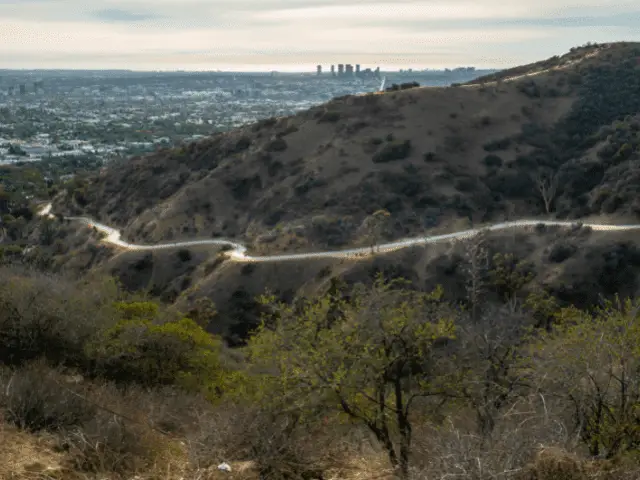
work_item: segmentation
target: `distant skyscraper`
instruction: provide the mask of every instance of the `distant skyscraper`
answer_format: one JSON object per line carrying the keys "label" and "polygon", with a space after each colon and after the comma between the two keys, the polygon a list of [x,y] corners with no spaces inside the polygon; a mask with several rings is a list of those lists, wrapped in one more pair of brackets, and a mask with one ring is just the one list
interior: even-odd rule
{"label": "distant skyscraper", "polygon": [[335,65],[331,65],[331,75],[334,76],[336,75],[335,69]]}
{"label": "distant skyscraper", "polygon": [[322,67],[321,65],[317,65],[317,74],[319,77],[322,73]]}
{"label": "distant skyscraper", "polygon": [[345,68],[346,68],[346,76],[351,77],[352,77],[354,72],[353,71],[353,65],[349,64],[347,64]]}
{"label": "distant skyscraper", "polygon": [[338,64],[338,76],[341,77],[344,75],[344,64]]}
{"label": "distant skyscraper", "polygon": [[359,77],[361,74],[361,68],[360,64],[356,64],[355,68],[356,68],[355,74]]}
{"label": "distant skyscraper", "polygon": [[380,78],[380,67],[378,67],[376,68],[374,73],[377,78]]}

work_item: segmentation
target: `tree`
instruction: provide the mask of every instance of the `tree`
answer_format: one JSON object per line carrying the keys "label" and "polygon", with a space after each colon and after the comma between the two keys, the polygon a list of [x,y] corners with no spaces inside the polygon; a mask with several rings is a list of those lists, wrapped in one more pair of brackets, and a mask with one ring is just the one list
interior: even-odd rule
{"label": "tree", "polygon": [[542,197],[546,213],[550,215],[552,208],[552,204],[555,198],[557,191],[558,183],[556,175],[548,171],[546,171],[539,174],[536,178],[536,185]]}
{"label": "tree", "polygon": [[217,314],[217,310],[213,301],[207,297],[198,297],[193,303],[193,304],[187,313],[187,317],[191,319],[202,328],[206,329],[210,322],[214,319]]}
{"label": "tree", "polygon": [[366,230],[366,233],[371,250],[371,254],[373,254],[390,217],[390,213],[386,209],[382,209],[375,212],[365,219],[364,226]]}
{"label": "tree", "polygon": [[493,256],[493,267],[490,271],[490,277],[497,292],[511,308],[514,312],[517,305],[517,293],[535,277],[531,265],[519,260],[511,253],[504,254],[498,253]]}
{"label": "tree", "polygon": [[53,224],[54,223],[50,218],[45,218],[41,220],[40,236],[40,240],[42,244],[47,246],[52,244],[56,233]]}
{"label": "tree", "polygon": [[467,280],[467,297],[472,309],[471,314],[473,321],[477,320],[483,296],[486,290],[486,279],[489,265],[487,249],[485,245],[485,235],[482,233],[467,244],[466,252],[467,268],[466,266]]}
{"label": "tree", "polygon": [[552,331],[543,333],[532,345],[531,366],[546,391],[563,399],[574,422],[575,431],[588,448],[591,455],[609,458],[625,452],[637,450],[640,446],[640,336],[640,303],[636,301],[621,301],[617,298],[613,301],[607,301],[592,314],[572,307],[563,309],[555,315],[555,325]]}
{"label": "tree", "polygon": [[526,370],[521,368],[521,343],[530,322],[529,318],[520,312],[514,313],[506,305],[489,309],[476,319],[462,317],[458,323],[456,348],[454,355],[458,370],[468,372],[459,379],[459,392],[475,413],[478,431],[483,441],[490,439],[500,414],[506,407],[513,405],[513,400],[522,397],[527,391]]}
{"label": "tree", "polygon": [[266,297],[261,300],[270,310],[257,332],[249,341],[250,361],[263,372],[264,401],[277,401],[275,408],[305,416],[314,411],[332,411],[368,428],[387,452],[390,462],[402,478],[408,478],[412,435],[412,412],[419,399],[438,397],[445,394],[448,382],[443,363],[448,361],[446,356],[438,356],[436,343],[453,338],[455,313],[443,300],[443,294],[440,288],[428,294],[398,289],[398,282],[386,282],[379,276],[370,289],[356,289],[349,300],[334,298],[328,295],[307,303],[298,309],[275,301],[274,297]]}
{"label": "tree", "polygon": [[9,155],[25,156],[27,155],[25,151],[18,145],[14,144],[10,144],[8,151]]}

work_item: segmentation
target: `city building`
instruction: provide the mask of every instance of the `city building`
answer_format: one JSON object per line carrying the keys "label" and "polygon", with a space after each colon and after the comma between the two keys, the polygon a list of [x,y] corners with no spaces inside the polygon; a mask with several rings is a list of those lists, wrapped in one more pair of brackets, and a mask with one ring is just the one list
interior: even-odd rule
{"label": "city building", "polygon": [[338,64],[338,76],[340,77],[344,76],[344,64]]}
{"label": "city building", "polygon": [[356,67],[355,74],[358,77],[360,77],[361,73],[361,66],[360,64],[356,64],[355,69]]}
{"label": "city building", "polygon": [[322,73],[322,67],[321,65],[317,65],[317,74],[319,77]]}
{"label": "city building", "polygon": [[347,77],[353,77],[354,72],[353,69],[353,65],[349,64],[347,64],[345,68],[346,68],[346,72],[345,73]]}
{"label": "city building", "polygon": [[331,65],[331,75],[335,77],[336,75],[335,69],[335,65]]}

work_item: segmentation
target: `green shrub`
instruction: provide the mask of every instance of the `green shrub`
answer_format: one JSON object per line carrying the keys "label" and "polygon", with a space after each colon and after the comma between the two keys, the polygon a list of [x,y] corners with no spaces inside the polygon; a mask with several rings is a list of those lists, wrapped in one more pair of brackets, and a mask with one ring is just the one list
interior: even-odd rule
{"label": "green shrub", "polygon": [[[131,318],[123,320],[102,334],[98,340],[88,345],[87,350],[90,357],[96,362],[98,373],[120,382],[133,382],[149,386],[164,384],[175,384],[190,390],[212,392],[218,385],[217,381],[220,370],[219,358],[221,342],[209,334],[192,320],[187,318],[162,323],[160,320],[148,318],[146,306],[141,307],[144,316]],[[137,302],[129,306],[137,309]]]}

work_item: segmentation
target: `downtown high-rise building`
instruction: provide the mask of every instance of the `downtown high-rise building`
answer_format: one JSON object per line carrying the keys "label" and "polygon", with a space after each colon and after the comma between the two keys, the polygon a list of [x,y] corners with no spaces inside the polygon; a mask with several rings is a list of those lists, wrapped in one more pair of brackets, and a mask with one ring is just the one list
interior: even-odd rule
{"label": "downtown high-rise building", "polygon": [[335,77],[336,75],[335,69],[335,65],[331,65],[331,75]]}
{"label": "downtown high-rise building", "polygon": [[344,64],[338,64],[338,76],[340,77],[344,76]]}
{"label": "downtown high-rise building", "polygon": [[321,65],[317,65],[317,74],[319,77],[322,73],[322,67]]}

